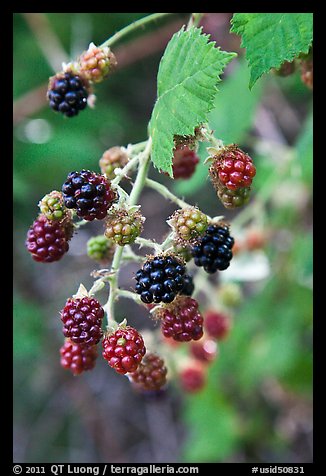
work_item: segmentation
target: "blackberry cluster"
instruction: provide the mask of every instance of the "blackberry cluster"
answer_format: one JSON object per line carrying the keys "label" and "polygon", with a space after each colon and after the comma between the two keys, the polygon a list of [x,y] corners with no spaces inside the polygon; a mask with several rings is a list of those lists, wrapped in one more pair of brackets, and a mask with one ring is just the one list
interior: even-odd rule
{"label": "blackberry cluster", "polygon": [[137,271],[135,278],[137,282],[135,290],[140,296],[142,301],[147,304],[154,302],[155,303],[171,303],[179,292],[185,287],[185,267],[181,260],[171,255],[166,256],[162,255],[147,260],[141,269]]}
{"label": "blackberry cluster", "polygon": [[76,209],[77,215],[89,221],[96,219],[104,219],[109,209],[116,197],[116,193],[112,189],[108,180],[103,176],[87,170],[83,170],[80,172],[71,172],[62,187],[62,191],[64,199],[65,206],[70,209]]}
{"label": "blackberry cluster", "polygon": [[63,333],[65,337],[70,339],[74,343],[81,344],[85,344],[89,346],[96,345],[100,340],[102,336],[102,331],[101,326],[104,315],[104,311],[100,304],[96,299],[88,297],[81,298],[69,298],[61,312],[61,319],[64,325],[63,328]]}
{"label": "blackberry cluster", "polygon": [[119,146],[115,146],[105,151],[99,161],[99,165],[102,173],[106,175],[107,178],[112,180],[116,177],[115,172],[115,168],[122,168],[126,165],[128,161],[128,156]]}
{"label": "blackberry cluster", "polygon": [[195,265],[199,266],[203,266],[205,271],[210,274],[214,273],[218,270],[224,270],[228,268],[233,255],[231,250],[235,240],[230,236],[228,227],[224,225],[210,225],[203,236],[199,239],[197,244],[192,247],[192,254],[194,258]]}
{"label": "blackberry cluster", "polygon": [[88,84],[78,75],[74,74],[70,71],[65,73],[60,73],[50,79],[49,88],[47,94],[49,105],[53,110],[58,111],[69,117],[75,116],[87,106],[88,93],[87,88]]}

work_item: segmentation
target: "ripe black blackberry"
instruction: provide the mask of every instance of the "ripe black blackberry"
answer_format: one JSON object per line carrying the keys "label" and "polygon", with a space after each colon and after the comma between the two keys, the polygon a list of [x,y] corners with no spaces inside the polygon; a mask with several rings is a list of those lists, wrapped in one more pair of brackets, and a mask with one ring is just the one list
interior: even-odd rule
{"label": "ripe black blackberry", "polygon": [[83,171],[69,173],[66,182],[62,185],[62,190],[65,206],[70,209],[76,209],[77,215],[89,221],[96,219],[103,219],[107,215],[107,211],[111,206],[116,197],[116,194],[113,190],[109,181],[103,176],[87,170],[81,170]]}
{"label": "ripe black blackberry", "polygon": [[63,113],[66,117],[71,117],[76,115],[87,106],[88,90],[89,88],[87,80],[71,72],[67,72],[63,73],[59,73],[49,79],[49,85],[47,93],[47,97],[49,101],[49,106],[54,110]]}
{"label": "ripe black blackberry", "polygon": [[180,292],[179,294],[189,296],[191,296],[194,290],[194,285],[192,276],[185,274],[184,277],[184,282],[185,282],[184,286]]}
{"label": "ripe black blackberry", "polygon": [[228,227],[224,224],[210,225],[203,236],[199,238],[198,243],[192,247],[192,254],[194,258],[194,261],[197,266],[203,266],[205,271],[210,274],[214,273],[218,270],[224,270],[228,268],[233,255],[231,250],[235,240],[230,236]]}
{"label": "ripe black blackberry", "polygon": [[169,303],[173,301],[178,293],[182,290],[185,285],[185,266],[182,260],[172,255],[158,255],[147,260],[141,269],[137,271],[135,278],[137,282],[135,290],[140,296],[142,301],[147,304],[154,302],[155,303]]}

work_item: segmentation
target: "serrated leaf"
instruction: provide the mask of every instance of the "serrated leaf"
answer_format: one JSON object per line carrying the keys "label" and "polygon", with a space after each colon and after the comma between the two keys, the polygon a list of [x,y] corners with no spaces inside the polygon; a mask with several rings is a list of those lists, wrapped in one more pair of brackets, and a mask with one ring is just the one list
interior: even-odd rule
{"label": "serrated leaf", "polygon": [[192,135],[196,126],[207,121],[207,115],[214,105],[213,101],[217,91],[216,85],[220,81],[219,77],[226,66],[236,54],[222,51],[215,47],[215,42],[209,42],[209,36],[201,33],[201,28],[191,28],[188,32],[183,29],[174,34],[167,47],[160,63],[158,75],[158,96],[152,114],[149,126],[149,131],[152,138],[152,160],[156,168],[172,176],[172,150],[174,145],[173,140],[173,135]]}
{"label": "serrated leaf", "polygon": [[242,37],[241,47],[246,48],[246,57],[251,68],[251,75],[249,85],[250,89],[261,76],[272,68],[278,68],[286,61],[290,62],[301,53],[308,53],[313,37],[313,13],[235,13],[231,21],[232,26],[230,31],[239,35]]}

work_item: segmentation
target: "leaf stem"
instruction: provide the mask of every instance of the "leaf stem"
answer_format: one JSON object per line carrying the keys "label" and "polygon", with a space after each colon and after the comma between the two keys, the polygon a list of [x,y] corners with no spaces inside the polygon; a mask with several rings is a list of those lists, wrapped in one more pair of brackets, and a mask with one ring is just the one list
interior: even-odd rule
{"label": "leaf stem", "polygon": [[110,47],[119,41],[125,36],[141,27],[142,28],[149,23],[150,23],[168,15],[172,15],[174,13],[156,13],[149,15],[138,20],[130,24],[123,28],[99,46],[102,48],[105,47]]}
{"label": "leaf stem", "polygon": [[147,178],[146,181],[146,185],[151,188],[155,190],[168,200],[170,200],[175,203],[181,208],[185,208],[190,206],[188,203],[178,197],[168,190],[168,188],[161,184],[151,179]]}
{"label": "leaf stem", "polygon": [[186,28],[187,32],[190,28],[194,27],[197,27],[200,21],[204,15],[204,13],[191,13],[191,15]]}

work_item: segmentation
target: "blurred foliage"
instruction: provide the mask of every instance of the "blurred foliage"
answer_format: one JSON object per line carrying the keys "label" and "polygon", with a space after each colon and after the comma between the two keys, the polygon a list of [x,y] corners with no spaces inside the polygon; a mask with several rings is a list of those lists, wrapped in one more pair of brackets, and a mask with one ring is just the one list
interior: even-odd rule
{"label": "blurred foliage", "polygon": [[[217,136],[227,143],[234,142],[253,154],[258,167],[251,205],[262,201],[264,206],[251,216],[251,221],[260,223],[273,233],[264,251],[269,260],[272,272],[266,279],[242,284],[245,296],[242,306],[235,312],[233,329],[228,339],[220,343],[220,356],[209,369],[207,387],[195,396],[180,396],[183,406],[174,420],[176,426],[180,414],[187,433],[178,460],[190,462],[212,462],[231,461],[242,455],[244,461],[267,461],[274,450],[274,458],[286,461],[295,441],[280,431],[278,422],[285,404],[275,402],[267,389],[279,384],[285,393],[302,402],[311,403],[312,385],[312,171],[312,108],[311,93],[301,82],[299,72],[288,78],[264,76],[250,92],[248,88],[249,70],[240,51],[239,60],[232,61],[220,84],[215,108],[210,115],[210,123]],[[68,288],[89,274],[92,264],[81,256],[80,246],[91,236],[79,233],[72,244],[73,253],[66,260],[48,267],[32,262],[24,247],[26,231],[38,212],[37,203],[49,190],[58,189],[70,170],[85,168],[98,169],[98,160],[107,147],[141,141],[146,138],[147,126],[155,100],[157,70],[162,51],[119,70],[96,90],[97,98],[96,109],[88,109],[71,121],[55,114],[46,105],[17,124],[14,129],[14,272],[16,277],[14,307],[15,424],[17,446],[28,462],[84,461],[89,456],[98,462],[104,457],[92,436],[85,439],[89,405],[103,409],[104,420],[112,418],[125,447],[124,459],[129,462],[140,461],[132,453],[136,439],[144,437],[145,428],[135,430],[137,417],[143,426],[146,405],[131,395],[127,381],[111,375],[100,364],[92,374],[73,381],[59,372],[58,349],[60,326],[57,322],[58,300],[63,302]],[[47,13],[46,17],[68,53],[80,46],[85,49],[90,41],[100,43],[123,26],[145,15],[141,13]],[[13,90],[15,99],[46,83],[52,72],[22,14],[14,15],[14,73]],[[286,134],[274,110],[274,119],[285,139],[283,147],[263,147],[254,125],[259,107],[269,108],[266,98],[274,96],[294,111],[300,123],[294,139]],[[221,209],[207,176],[207,166],[200,165],[190,181],[172,183],[171,178],[159,176],[161,181],[209,213],[224,213],[231,222],[240,212]],[[161,203],[151,205],[157,220],[164,220]],[[206,144],[201,144],[199,151],[202,162],[206,159]],[[95,389],[93,398],[87,397],[87,382]],[[124,417],[126,405],[133,409],[129,418]],[[70,395],[86,398],[80,404]],[[230,40],[229,51],[234,51],[229,34],[224,41]],[[182,440],[176,441],[179,452]],[[107,453],[113,440],[108,440]],[[120,414],[123,424],[116,419]]]}

